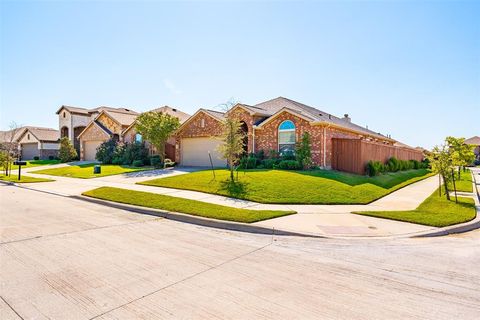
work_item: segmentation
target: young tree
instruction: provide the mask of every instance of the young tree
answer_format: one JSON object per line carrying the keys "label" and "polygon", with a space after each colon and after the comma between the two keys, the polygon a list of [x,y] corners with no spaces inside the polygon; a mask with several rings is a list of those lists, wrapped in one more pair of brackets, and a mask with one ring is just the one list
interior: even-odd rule
{"label": "young tree", "polygon": [[169,137],[177,130],[180,125],[179,119],[166,113],[151,111],[149,112],[143,113],[137,118],[136,127],[137,132],[142,135],[142,139],[149,141],[157,149],[162,163],[164,163],[165,157],[165,145]]}
{"label": "young tree", "polygon": [[465,167],[473,162],[475,158],[475,153],[474,155],[473,147],[465,144],[465,138],[456,138],[450,136],[446,138],[446,144],[448,145],[449,149],[452,159],[452,165],[458,167],[458,179],[460,179],[461,168],[465,169]]}
{"label": "young tree", "polygon": [[240,120],[234,117],[227,117],[223,123],[223,133],[221,138],[223,143],[218,147],[218,150],[221,154],[223,159],[227,160],[227,162],[230,172],[230,178],[233,183],[234,180],[234,174],[235,166],[239,161],[242,154],[244,150],[244,140],[245,134],[241,128],[242,124]]}
{"label": "young tree", "polygon": [[5,174],[9,176],[11,165],[15,158],[18,158],[19,154],[19,145],[17,140],[22,129],[22,127],[19,127],[15,122],[11,122],[9,127],[9,131],[5,132],[5,142],[1,144],[1,148],[4,152],[4,162]]}
{"label": "young tree", "polygon": [[76,151],[69,138],[68,137],[64,137],[60,139],[60,144],[59,157],[62,163],[63,162],[69,162],[76,158],[78,156]]}
{"label": "young tree", "polygon": [[303,169],[309,168],[312,164],[311,153],[311,142],[310,135],[308,132],[304,132],[302,136],[301,141],[297,144],[296,149],[296,156],[297,160],[300,164]]}
{"label": "young tree", "polygon": [[428,158],[430,162],[433,172],[439,174],[442,178],[444,183],[445,191],[446,196],[449,201],[450,199],[448,184],[452,178],[451,173],[453,168],[452,161],[452,156],[449,149],[448,144],[444,144],[440,146],[435,146],[432,151]]}

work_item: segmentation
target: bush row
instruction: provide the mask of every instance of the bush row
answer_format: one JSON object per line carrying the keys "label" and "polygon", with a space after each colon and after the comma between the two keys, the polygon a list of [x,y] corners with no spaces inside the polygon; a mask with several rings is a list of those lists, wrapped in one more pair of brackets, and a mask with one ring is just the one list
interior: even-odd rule
{"label": "bush row", "polygon": [[239,169],[273,169],[294,170],[298,170],[302,169],[301,163],[296,158],[293,152],[287,152],[281,155],[277,152],[273,150],[269,150],[268,157],[265,157],[265,152],[261,150],[256,153],[252,153],[240,159]]}
{"label": "bush row", "polygon": [[427,168],[429,167],[427,159],[421,162],[416,160],[401,160],[394,158],[396,157],[391,157],[386,163],[382,163],[379,161],[375,161],[371,160],[367,163],[366,167],[366,171],[369,176],[375,176],[387,172],[394,172],[407,170]]}
{"label": "bush row", "polygon": [[113,139],[111,139],[103,143],[97,148],[96,159],[105,164],[128,165],[139,167],[146,165],[150,165],[157,168],[162,167],[170,167],[176,164],[169,159],[165,159],[165,163],[163,165],[159,156],[157,155],[150,157],[144,143],[140,143],[136,142],[132,143],[120,143]]}

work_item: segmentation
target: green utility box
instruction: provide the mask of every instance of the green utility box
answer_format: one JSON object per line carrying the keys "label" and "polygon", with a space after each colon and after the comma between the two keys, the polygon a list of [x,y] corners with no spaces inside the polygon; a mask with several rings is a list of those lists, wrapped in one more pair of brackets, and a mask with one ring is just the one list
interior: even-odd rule
{"label": "green utility box", "polygon": [[101,172],[101,166],[99,165],[95,165],[94,168],[94,174],[100,174]]}

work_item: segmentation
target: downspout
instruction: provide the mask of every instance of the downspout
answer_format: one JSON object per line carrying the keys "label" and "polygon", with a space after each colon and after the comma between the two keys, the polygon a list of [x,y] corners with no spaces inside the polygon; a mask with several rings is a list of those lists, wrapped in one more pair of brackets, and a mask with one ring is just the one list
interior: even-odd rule
{"label": "downspout", "polygon": [[323,168],[326,169],[326,126],[324,126],[323,131]]}
{"label": "downspout", "polygon": [[331,126],[327,125],[325,125],[323,129],[323,168],[326,169],[326,139],[326,129]]}
{"label": "downspout", "polygon": [[252,152],[255,153],[255,132],[256,126],[254,126],[256,125],[252,126]]}

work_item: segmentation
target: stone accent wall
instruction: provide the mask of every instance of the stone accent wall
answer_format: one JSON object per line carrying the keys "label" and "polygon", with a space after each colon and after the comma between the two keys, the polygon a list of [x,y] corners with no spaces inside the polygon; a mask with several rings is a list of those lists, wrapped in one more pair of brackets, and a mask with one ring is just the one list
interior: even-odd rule
{"label": "stone accent wall", "polygon": [[120,125],[114,121],[108,116],[104,113],[96,120],[100,122],[113,133],[116,134],[121,134],[122,129],[121,125]]}
{"label": "stone accent wall", "polygon": [[[190,119],[187,124],[176,133],[175,138],[175,156],[176,162],[180,162],[180,155],[181,141],[183,138],[202,137],[206,137],[217,136],[221,135],[222,131],[222,127],[220,121],[207,114],[203,112],[199,112],[194,118]],[[204,122],[204,127],[201,126],[202,122],[202,118]]]}
{"label": "stone accent wall", "polygon": [[107,133],[95,124],[92,124],[84,133],[80,138],[80,160],[84,160],[84,142],[87,141],[107,141],[110,137]]}

